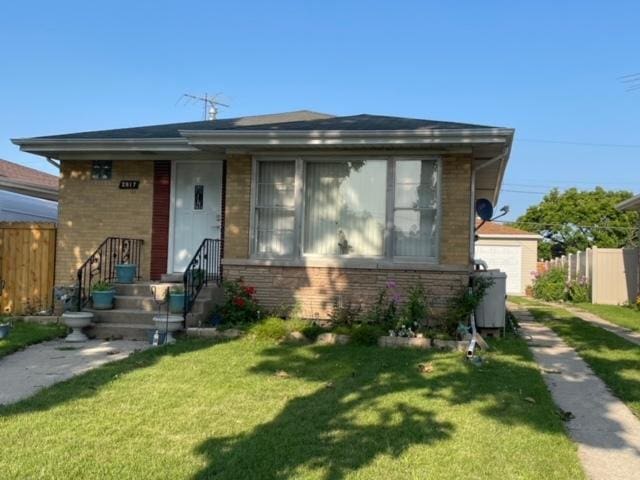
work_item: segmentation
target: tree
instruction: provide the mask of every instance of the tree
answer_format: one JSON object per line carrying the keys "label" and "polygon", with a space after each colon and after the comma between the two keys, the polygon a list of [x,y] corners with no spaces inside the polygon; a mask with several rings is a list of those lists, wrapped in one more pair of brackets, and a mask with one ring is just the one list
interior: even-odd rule
{"label": "tree", "polygon": [[593,191],[585,191],[571,188],[561,193],[558,189],[552,189],[539,204],[529,207],[524,215],[517,219],[513,226],[525,230],[539,233],[544,238],[539,247],[539,258],[548,259],[594,246],[605,248],[619,248],[632,244],[637,238],[638,212],[620,212],[615,207],[618,203],[631,197],[633,193],[626,191],[609,191],[597,186]]}

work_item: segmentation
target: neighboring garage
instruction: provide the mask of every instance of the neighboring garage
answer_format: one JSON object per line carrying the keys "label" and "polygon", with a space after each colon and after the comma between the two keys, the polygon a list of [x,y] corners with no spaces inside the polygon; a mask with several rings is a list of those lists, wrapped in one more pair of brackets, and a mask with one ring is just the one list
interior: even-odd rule
{"label": "neighboring garage", "polygon": [[475,258],[485,261],[490,269],[498,269],[507,274],[506,290],[508,294],[517,295],[524,295],[528,286],[532,284],[533,274],[537,267],[537,251],[538,241],[542,238],[538,235],[494,222],[487,222],[477,231],[478,237],[475,246]]}

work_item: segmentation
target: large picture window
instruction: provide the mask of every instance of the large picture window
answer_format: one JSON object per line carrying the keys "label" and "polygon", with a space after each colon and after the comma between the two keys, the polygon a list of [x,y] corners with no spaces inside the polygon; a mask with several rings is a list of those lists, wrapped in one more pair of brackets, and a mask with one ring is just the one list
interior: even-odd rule
{"label": "large picture window", "polygon": [[324,255],[382,256],[384,252],[384,237],[386,210],[386,202],[385,198],[387,162],[383,160],[358,160],[337,162],[307,162],[305,188],[304,254]]}
{"label": "large picture window", "polygon": [[437,159],[412,158],[347,158],[298,158],[290,160],[268,159],[256,161],[253,230],[253,253],[260,257],[358,257],[410,259],[410,261],[436,261],[438,254],[439,163]]}

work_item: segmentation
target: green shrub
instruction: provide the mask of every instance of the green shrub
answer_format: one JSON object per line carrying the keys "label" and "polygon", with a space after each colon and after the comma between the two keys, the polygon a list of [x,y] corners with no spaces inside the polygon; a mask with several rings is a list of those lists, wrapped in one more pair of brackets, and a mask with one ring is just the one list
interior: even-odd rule
{"label": "green shrub", "polygon": [[269,317],[254,324],[249,328],[248,332],[256,338],[263,340],[279,340],[287,336],[289,329],[287,328],[286,321],[277,317]]}
{"label": "green shrub", "polygon": [[310,323],[300,330],[303,335],[312,342],[316,340],[318,336],[326,331],[326,329],[315,323]]}
{"label": "green shrub", "polygon": [[383,335],[382,330],[378,327],[370,325],[363,324],[356,327],[352,329],[351,334],[351,343],[358,345],[368,346],[377,345],[379,337]]}
{"label": "green shrub", "polygon": [[333,328],[331,332],[342,335],[351,335],[352,331],[353,331],[353,327],[349,327],[345,325],[340,325],[338,326]]}
{"label": "green shrub", "polygon": [[574,303],[591,303],[591,298],[590,287],[588,283],[579,280],[575,280],[567,283],[567,300],[568,300]]}
{"label": "green shrub", "polygon": [[389,330],[396,325],[398,318],[398,302],[400,298],[395,282],[389,280],[385,288],[380,289],[375,302],[365,314],[363,321],[366,323],[378,326],[385,330]]}
{"label": "green shrub", "polygon": [[540,274],[534,280],[532,288],[533,297],[539,299],[546,301],[560,301],[565,299],[566,291],[566,283],[567,273],[566,269],[560,268],[552,268],[547,271]]}
{"label": "green shrub", "polygon": [[259,306],[255,297],[255,287],[244,285],[242,279],[234,281],[226,281],[223,283],[224,295],[224,302],[221,306],[217,307],[214,313],[220,315],[222,319],[222,323],[229,324],[239,324],[255,322],[259,317]]}
{"label": "green shrub", "polygon": [[495,282],[491,279],[486,277],[474,276],[471,292],[467,287],[450,301],[444,319],[443,327],[447,335],[454,337],[457,333],[457,329],[460,324],[467,325],[471,314],[479,304],[484,297],[488,288],[490,288]]}
{"label": "green shrub", "polygon": [[408,292],[407,299],[402,311],[402,322],[408,325],[422,325],[426,324],[430,312],[424,288],[421,283],[417,283],[410,288]]}
{"label": "green shrub", "polygon": [[361,306],[352,304],[350,300],[342,302],[337,298],[334,302],[332,310],[329,317],[333,325],[350,327],[359,322],[362,311]]}

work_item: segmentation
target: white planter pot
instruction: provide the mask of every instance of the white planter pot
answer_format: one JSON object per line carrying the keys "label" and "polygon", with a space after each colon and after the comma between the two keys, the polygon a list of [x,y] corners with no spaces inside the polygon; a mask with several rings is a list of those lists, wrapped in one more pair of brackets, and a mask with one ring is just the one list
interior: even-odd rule
{"label": "white planter pot", "polygon": [[160,315],[158,316],[154,316],[153,318],[156,328],[159,332],[167,332],[165,343],[170,344],[175,343],[175,339],[171,334],[182,329],[184,320],[181,315],[169,315],[167,318],[167,315]]}
{"label": "white planter pot", "polygon": [[72,328],[72,332],[65,338],[65,341],[70,342],[83,342],[88,340],[88,337],[82,332],[82,328],[89,326],[92,322],[93,317],[93,313],[87,312],[66,312],[61,315],[64,322],[68,327]]}

